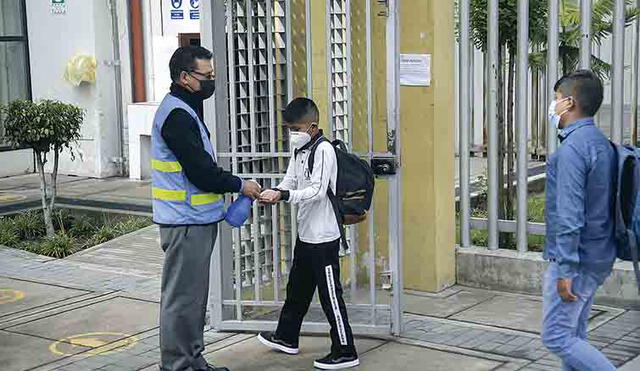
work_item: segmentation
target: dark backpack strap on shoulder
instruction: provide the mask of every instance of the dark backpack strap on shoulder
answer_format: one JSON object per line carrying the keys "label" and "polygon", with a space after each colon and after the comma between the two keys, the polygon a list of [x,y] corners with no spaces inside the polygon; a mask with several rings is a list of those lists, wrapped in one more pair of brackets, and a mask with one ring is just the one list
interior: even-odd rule
{"label": "dark backpack strap on shoulder", "polygon": [[340,211],[337,197],[334,193],[330,186],[327,190],[327,195],[332,205],[336,219],[340,232],[341,239],[344,249],[348,250],[349,248],[346,237],[346,232],[342,215]]}
{"label": "dark backpack strap on shoulder", "polygon": [[325,137],[323,136],[317,140],[310,148],[309,146],[310,153],[307,161],[308,163],[309,174],[312,174],[313,171],[315,154],[317,148],[321,143],[330,141]]}

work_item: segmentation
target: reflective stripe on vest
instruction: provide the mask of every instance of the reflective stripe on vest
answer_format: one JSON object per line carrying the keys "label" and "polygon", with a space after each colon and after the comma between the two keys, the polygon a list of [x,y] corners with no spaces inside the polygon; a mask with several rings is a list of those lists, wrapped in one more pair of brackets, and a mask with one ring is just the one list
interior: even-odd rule
{"label": "reflective stripe on vest", "polygon": [[171,190],[154,187],[152,187],[152,197],[157,200],[177,202],[182,202],[186,201],[186,197],[187,193],[185,190]]}
{"label": "reflective stripe on vest", "polygon": [[158,171],[163,172],[180,172],[182,171],[182,167],[178,161],[161,161],[156,159],[152,159],[151,162],[151,168]]}
{"label": "reflective stripe on vest", "polygon": [[191,196],[191,205],[197,206],[202,205],[204,205],[214,203],[222,199],[222,196],[218,194],[210,193],[206,193],[202,194],[195,194]]}
{"label": "reflective stripe on vest", "polygon": [[[152,195],[154,199],[165,201],[174,202],[185,202],[187,198],[187,192],[183,190],[171,190],[154,187],[152,189]],[[192,195],[190,200],[190,204],[194,206],[198,206],[205,205],[217,202],[221,200],[222,196],[218,194],[210,193],[204,193],[202,194],[196,194]]]}

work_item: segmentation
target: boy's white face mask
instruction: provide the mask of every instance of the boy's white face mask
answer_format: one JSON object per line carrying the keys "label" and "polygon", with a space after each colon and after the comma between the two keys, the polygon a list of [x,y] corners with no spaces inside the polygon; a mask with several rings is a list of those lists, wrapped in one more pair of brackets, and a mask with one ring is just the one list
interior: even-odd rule
{"label": "boy's white face mask", "polygon": [[301,148],[305,145],[310,142],[311,138],[311,137],[308,133],[304,132],[290,132],[289,135],[289,142],[292,147],[297,149]]}
{"label": "boy's white face mask", "polygon": [[301,148],[312,140],[311,136],[309,132],[315,124],[313,122],[305,132],[295,131],[289,131],[289,142],[292,147],[296,149]]}

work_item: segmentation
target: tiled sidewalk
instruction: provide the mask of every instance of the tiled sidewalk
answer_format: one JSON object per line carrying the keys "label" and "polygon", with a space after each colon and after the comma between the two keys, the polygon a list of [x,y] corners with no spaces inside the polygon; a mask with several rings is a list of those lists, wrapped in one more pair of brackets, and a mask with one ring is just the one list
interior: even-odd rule
{"label": "tiled sidewalk", "polygon": [[[125,370],[154,369],[159,358],[157,320],[162,253],[157,244],[157,228],[149,227],[61,261],[0,247],[0,288],[22,291],[22,300],[0,305],[0,368],[4,370]],[[437,294],[406,292],[405,330],[402,338],[359,339],[358,344],[363,361],[362,370],[375,369],[382,362],[396,362],[399,370],[419,370],[438,369],[437,365],[458,365],[466,370],[558,370],[560,362],[541,345],[538,333],[540,302],[538,297],[480,290],[464,287],[455,287]],[[206,331],[206,357],[213,362],[223,362],[234,370],[254,370],[310,369],[313,358],[328,349],[328,339],[324,337],[307,337],[301,342],[306,355],[293,359],[266,351],[251,335]],[[591,335],[594,345],[602,349],[616,365],[622,365],[640,354],[640,312],[596,306],[592,314]],[[407,357],[430,360],[429,367],[422,363],[401,363]],[[241,357],[247,351],[260,357]]]}

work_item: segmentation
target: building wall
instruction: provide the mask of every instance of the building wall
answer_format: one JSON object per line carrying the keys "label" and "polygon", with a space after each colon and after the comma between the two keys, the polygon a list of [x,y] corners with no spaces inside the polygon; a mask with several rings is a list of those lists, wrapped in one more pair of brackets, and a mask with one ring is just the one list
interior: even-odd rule
{"label": "building wall", "polygon": [[[81,157],[73,161],[69,152],[65,151],[61,157],[60,173],[96,177],[105,177],[118,175],[118,167],[112,160],[118,156],[119,138],[117,127],[116,91],[114,82],[116,78],[113,65],[113,53],[111,15],[108,0],[87,1],[83,0],[66,0],[67,8],[66,14],[52,14],[49,1],[27,0],[27,15],[33,99],[55,99],[80,106],[85,110],[86,116],[81,132],[81,138],[76,148]],[[77,88],[63,80],[67,61],[77,54],[87,54],[95,57],[98,62],[96,82],[92,84],[83,83]]]}
{"label": "building wall", "polygon": [[171,20],[171,11],[175,10],[171,4],[171,0],[143,0],[145,3],[143,9],[144,15],[144,26],[145,48],[147,90],[147,102],[160,102],[168,91],[171,84],[169,65],[170,58],[179,45],[179,33],[200,33],[200,21],[190,19],[190,11],[194,9],[189,0],[184,0],[179,10],[183,11],[184,20]]}

